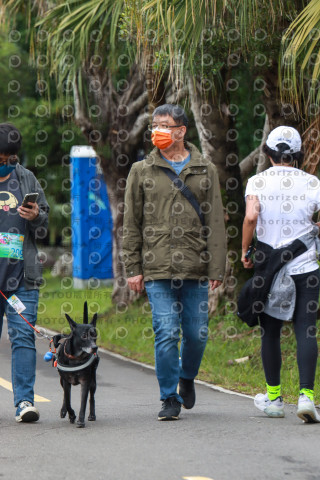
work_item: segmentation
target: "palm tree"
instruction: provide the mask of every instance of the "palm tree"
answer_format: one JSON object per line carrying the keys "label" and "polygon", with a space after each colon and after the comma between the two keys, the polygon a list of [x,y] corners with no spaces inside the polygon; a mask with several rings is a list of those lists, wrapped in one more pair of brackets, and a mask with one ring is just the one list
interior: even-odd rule
{"label": "palm tree", "polygon": [[[26,18],[37,20],[31,40],[31,49],[35,62],[42,53],[48,60],[48,66],[63,94],[74,105],[75,113],[74,118],[90,142],[100,153],[109,193],[115,227],[114,236],[115,301],[128,301],[128,291],[120,286],[124,276],[123,264],[118,261],[121,241],[122,210],[117,207],[123,203],[123,185],[131,164],[136,158],[136,151],[142,144],[142,134],[148,121],[147,106],[151,110],[158,104],[168,100],[173,91],[176,99],[188,93],[203,152],[211,157],[217,165],[223,188],[226,193],[226,208],[229,218],[230,245],[238,240],[235,234],[239,229],[243,213],[242,182],[238,159],[235,117],[230,105],[230,94],[237,66],[245,62],[260,84],[266,114],[265,131],[284,122],[299,127],[302,120],[290,103],[280,103],[279,90],[278,60],[282,35],[307,2],[295,0],[248,0],[240,2],[236,0],[137,0],[133,1],[117,0],[56,0],[54,6],[49,9],[47,1],[0,0],[0,4],[12,9],[26,8]],[[99,117],[92,115],[93,106],[100,112]],[[42,31],[48,35],[42,39]]]}
{"label": "palm tree", "polygon": [[[229,248],[231,252],[238,250],[240,229],[244,209],[242,180],[239,167],[237,147],[237,134],[232,111],[229,107],[234,73],[238,65],[247,62],[253,74],[259,82],[266,114],[264,137],[268,130],[284,123],[300,128],[301,120],[294,110],[280,103],[279,88],[278,61],[282,34],[304,5],[303,1],[283,0],[266,1],[260,0],[232,1],[216,0],[211,2],[204,0],[171,0],[170,2],[161,0],[149,0],[143,9],[147,12],[148,28],[157,32],[160,38],[160,55],[169,57],[170,77],[173,82],[178,80],[181,87],[187,83],[191,108],[197,127],[203,153],[207,154],[217,166],[222,187],[226,194],[226,207],[228,218]],[[262,169],[267,167],[264,156],[258,155],[261,164],[257,167]],[[240,270],[239,263],[231,266],[229,274],[235,273]],[[247,176],[255,165],[251,160],[251,167],[248,171]],[[252,155],[250,160],[254,159],[257,155]]]}
{"label": "palm tree", "polygon": [[282,74],[281,91],[283,100],[294,104],[297,110],[304,119],[306,130],[304,135],[305,139],[306,160],[305,165],[306,169],[312,174],[317,171],[320,161],[320,143],[319,139],[320,125],[320,9],[320,0],[312,0],[301,12],[292,23],[283,37],[282,54]]}
{"label": "palm tree", "polygon": [[140,65],[130,59],[127,54],[126,43],[122,39],[124,18],[131,14],[126,9],[126,2],[122,0],[55,0],[54,5],[44,0],[29,1],[17,0],[10,0],[1,2],[10,12],[24,11],[26,16],[30,21],[30,44],[33,60],[39,71],[40,78],[50,86],[50,77],[54,77],[59,94],[74,110],[74,120],[81,129],[87,140],[96,150],[99,155],[107,186],[113,220],[113,260],[114,282],[113,299],[118,303],[129,301],[130,292],[125,286],[125,276],[124,265],[121,258],[121,230],[123,221],[124,189],[126,179],[132,163],[137,159],[138,150],[144,147],[144,133],[150,117],[147,110],[148,100],[144,75]]}

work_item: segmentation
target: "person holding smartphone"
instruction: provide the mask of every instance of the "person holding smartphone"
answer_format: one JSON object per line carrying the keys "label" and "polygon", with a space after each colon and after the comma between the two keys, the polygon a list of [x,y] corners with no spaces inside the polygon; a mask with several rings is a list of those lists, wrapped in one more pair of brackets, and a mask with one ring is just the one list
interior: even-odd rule
{"label": "person holding smartphone", "polygon": [[[19,164],[17,155],[21,147],[22,136],[19,131],[14,125],[3,122],[0,126],[0,291],[9,299],[14,295],[20,300],[24,317],[34,326],[36,322],[38,303],[39,287],[42,281],[41,265],[37,258],[36,238],[42,238],[46,235],[49,207],[42,189],[34,174]],[[0,295],[0,337],[2,330],[4,312],[6,314],[8,325],[8,332],[12,349],[12,383],[17,422],[31,422],[39,419],[39,413],[34,404],[34,388],[36,364],[36,355],[34,331],[19,315],[2,295]]]}

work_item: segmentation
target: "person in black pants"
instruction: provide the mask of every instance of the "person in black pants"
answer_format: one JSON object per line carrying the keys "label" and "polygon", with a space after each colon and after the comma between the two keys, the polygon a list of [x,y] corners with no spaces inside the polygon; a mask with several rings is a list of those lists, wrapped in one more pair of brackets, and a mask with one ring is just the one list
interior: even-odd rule
{"label": "person in black pants", "polygon": [[[303,159],[301,148],[301,139],[299,133],[292,127],[280,126],[271,132],[263,148],[272,165],[269,169],[249,179],[246,189],[246,213],[243,225],[242,252],[242,261],[245,268],[250,268],[254,266],[250,258],[245,258],[255,232],[259,243],[268,245],[275,249],[289,245],[295,240],[311,232],[315,225],[312,220],[313,214],[320,210],[320,183],[318,178],[299,169]],[[299,372],[300,386],[297,415],[307,423],[320,422],[320,416],[314,407],[314,383],[318,351],[316,335],[317,331],[316,325],[320,277],[316,254],[316,240],[309,249],[286,264],[286,272],[293,279],[296,292],[296,299],[292,319],[297,345],[297,360]],[[254,402],[256,407],[271,417],[284,417],[284,405],[281,393],[281,352],[280,341],[281,331],[284,321],[279,308],[279,315],[273,312],[273,316],[264,312],[260,314],[261,338],[261,356],[266,379],[267,392],[256,395]]]}

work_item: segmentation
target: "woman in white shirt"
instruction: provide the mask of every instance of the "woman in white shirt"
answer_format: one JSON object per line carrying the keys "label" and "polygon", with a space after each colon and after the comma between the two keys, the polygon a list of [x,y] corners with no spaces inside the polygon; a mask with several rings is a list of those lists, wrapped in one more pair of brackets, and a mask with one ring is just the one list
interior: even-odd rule
{"label": "woman in white shirt", "polygon": [[[243,225],[242,252],[242,261],[245,268],[253,268],[253,262],[245,256],[252,242],[254,231],[257,236],[257,247],[266,245],[275,249],[288,245],[298,238],[310,232],[314,226],[312,219],[314,213],[320,210],[320,183],[318,178],[299,169],[303,159],[301,148],[301,139],[299,133],[293,127],[279,126],[270,133],[264,147],[264,152],[269,158],[272,165],[269,169],[250,178],[246,188],[246,213]],[[291,260],[287,265],[287,271],[294,281],[296,289],[296,303],[292,319],[297,343],[297,358],[300,382],[300,391],[297,415],[306,422],[320,422],[320,418],[314,406],[314,383],[318,351],[316,335],[316,323],[319,292],[319,268],[317,262],[315,243],[304,253]],[[281,369],[281,357],[280,338],[283,321],[264,313],[260,314],[261,335],[261,356],[267,384],[267,393],[255,396],[255,406],[271,417],[284,417],[284,407],[281,391],[280,373]]]}

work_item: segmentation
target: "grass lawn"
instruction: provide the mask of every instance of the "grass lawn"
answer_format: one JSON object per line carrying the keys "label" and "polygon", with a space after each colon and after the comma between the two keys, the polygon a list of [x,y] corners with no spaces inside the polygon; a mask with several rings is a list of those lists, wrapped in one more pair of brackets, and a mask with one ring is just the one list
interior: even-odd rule
{"label": "grass lawn", "polygon": [[[45,274],[46,285],[40,289],[40,293],[38,317],[38,325],[61,332],[69,332],[69,327],[64,315],[67,312],[75,321],[82,322],[84,300],[88,300],[89,317],[98,312],[98,344],[105,348],[123,355],[148,364],[154,365],[154,339],[150,309],[147,297],[142,297],[125,311],[120,311],[111,301],[112,287],[105,287],[93,290],[74,290],[66,279],[54,278],[48,270]],[[198,378],[229,389],[253,395],[265,391],[265,383],[260,356],[260,341],[258,329],[251,329],[244,325],[234,314],[211,316],[209,324],[209,337]],[[282,341],[282,353],[283,357],[282,378],[283,394],[285,401],[296,403],[299,389],[295,350],[296,346],[291,322],[283,332]],[[319,402],[319,387],[320,373],[318,368],[315,386],[316,402]],[[234,360],[249,357],[247,361],[239,364]]]}

